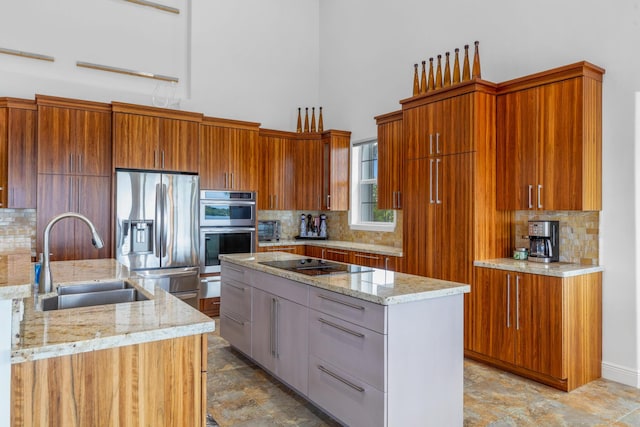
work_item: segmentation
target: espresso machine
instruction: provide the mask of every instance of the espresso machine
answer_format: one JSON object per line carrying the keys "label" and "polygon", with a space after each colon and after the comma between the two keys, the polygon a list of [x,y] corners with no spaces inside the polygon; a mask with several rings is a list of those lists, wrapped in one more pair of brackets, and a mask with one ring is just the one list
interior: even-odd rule
{"label": "espresso machine", "polygon": [[528,221],[528,235],[530,243],[529,253],[528,257],[529,261],[547,263],[559,261],[559,221]]}

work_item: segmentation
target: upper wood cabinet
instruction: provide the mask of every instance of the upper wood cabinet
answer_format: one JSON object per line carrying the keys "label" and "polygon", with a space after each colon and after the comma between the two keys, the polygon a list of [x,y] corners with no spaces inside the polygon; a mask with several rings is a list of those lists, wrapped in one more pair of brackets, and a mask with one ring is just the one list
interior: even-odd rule
{"label": "upper wood cabinet", "polygon": [[205,117],[200,127],[200,150],[199,163],[200,187],[204,189],[257,191],[259,179],[259,149],[258,145],[259,131],[259,123],[244,122]]}
{"label": "upper wood cabinet", "polygon": [[331,130],[322,134],[322,140],[324,145],[322,157],[323,161],[323,189],[322,210],[345,211],[349,209],[350,160],[350,151],[351,147],[350,140],[351,133],[347,131]]}
{"label": "upper wood cabinet", "polygon": [[602,81],[604,70],[584,61],[500,84],[498,89],[497,112],[497,208],[508,210],[600,210],[602,206],[602,137]]}
{"label": "upper wood cabinet", "polygon": [[296,200],[295,204],[297,210],[321,210],[323,206],[323,163],[322,159],[324,147],[320,134],[304,134],[297,140],[294,145],[295,150],[295,178]]}
{"label": "upper wood cabinet", "polygon": [[199,144],[200,124],[202,120],[202,114],[113,102],[113,150],[114,168],[149,169],[184,172],[198,173],[199,167]]}
{"label": "upper wood cabinet", "polygon": [[38,111],[37,139],[38,143],[38,173],[111,176],[111,106],[107,104],[78,100],[37,95],[36,100]]}
{"label": "upper wood cabinet", "polygon": [[295,204],[295,149],[294,145],[296,142],[294,133],[264,129],[260,129],[259,135],[260,157],[260,181],[258,199],[258,208],[266,210],[291,210],[296,209]]}
{"label": "upper wood cabinet", "polygon": [[404,163],[403,132],[402,111],[395,112],[375,117],[377,125],[378,157],[378,176],[377,181],[378,187],[378,209],[402,209]]}
{"label": "upper wood cabinet", "polygon": [[0,208],[36,208],[37,151],[36,128],[37,107],[34,101],[11,98],[0,98]]}

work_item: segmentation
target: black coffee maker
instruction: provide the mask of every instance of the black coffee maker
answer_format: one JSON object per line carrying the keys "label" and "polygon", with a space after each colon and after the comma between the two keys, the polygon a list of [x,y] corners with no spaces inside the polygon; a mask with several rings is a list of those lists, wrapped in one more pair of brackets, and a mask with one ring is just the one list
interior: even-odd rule
{"label": "black coffee maker", "polygon": [[546,263],[559,261],[559,221],[529,221],[528,226],[528,233],[530,242],[529,255],[529,261]]}

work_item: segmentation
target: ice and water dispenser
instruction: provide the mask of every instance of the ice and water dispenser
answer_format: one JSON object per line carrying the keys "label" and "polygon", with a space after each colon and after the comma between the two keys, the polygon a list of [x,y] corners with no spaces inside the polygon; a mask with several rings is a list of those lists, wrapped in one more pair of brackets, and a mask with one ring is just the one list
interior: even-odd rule
{"label": "ice and water dispenser", "polygon": [[152,253],[154,249],[154,220],[123,220],[122,241],[122,254],[141,254]]}

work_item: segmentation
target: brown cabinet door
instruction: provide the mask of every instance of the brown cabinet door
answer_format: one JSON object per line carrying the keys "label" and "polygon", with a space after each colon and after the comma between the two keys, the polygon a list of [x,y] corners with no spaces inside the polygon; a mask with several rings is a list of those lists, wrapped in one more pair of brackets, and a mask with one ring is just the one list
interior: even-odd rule
{"label": "brown cabinet door", "polygon": [[439,126],[442,130],[442,136],[436,140],[436,153],[443,155],[460,153],[464,153],[476,150],[476,139],[471,137],[472,123],[473,112],[480,117],[484,117],[484,111],[473,111],[478,110],[484,95],[475,93],[451,98],[438,103],[441,105],[437,112]]}
{"label": "brown cabinet door", "polygon": [[319,247],[318,246],[306,245],[305,250],[305,255],[309,257],[317,258],[321,258],[321,259],[325,257],[325,248]]}
{"label": "brown cabinet door", "polygon": [[496,131],[497,140],[496,147],[497,155],[496,172],[497,208],[501,210],[523,210],[536,209],[537,203],[538,177],[538,104],[539,92],[538,88],[534,88],[502,95],[497,97],[497,124]]}
{"label": "brown cabinet door", "polygon": [[323,164],[321,160],[323,152],[323,142],[319,139],[302,139],[297,141],[294,148],[295,154],[295,171],[296,193],[295,208],[299,210],[321,210],[322,206],[322,202]]}
{"label": "brown cabinet door", "polygon": [[332,133],[322,139],[324,143],[323,160],[323,210],[341,211],[345,211],[349,209],[350,156],[350,132],[342,133]]}
{"label": "brown cabinet door", "polygon": [[247,191],[258,191],[259,176],[260,154],[258,144],[258,131],[239,129],[232,129],[231,148],[229,154],[229,169],[231,174],[230,181],[230,188],[234,190]]}
{"label": "brown cabinet door", "polygon": [[229,165],[229,153],[231,145],[231,128],[202,125],[200,129],[200,163],[199,167],[200,185],[201,189],[226,189],[229,181],[228,175]]}
{"label": "brown cabinet door", "polygon": [[158,147],[159,131],[159,118],[150,116],[124,113],[114,113],[113,117],[114,123],[114,152],[113,164],[115,168],[150,169],[160,169],[161,165],[160,160],[160,155]]}
{"label": "brown cabinet door", "polygon": [[294,209],[295,190],[294,177],[294,150],[293,141],[285,137],[266,136],[268,137],[262,137],[260,142],[261,148],[261,174],[260,193],[258,199],[259,209],[272,210],[287,210]]}
{"label": "brown cabinet door", "polygon": [[433,149],[433,133],[432,129],[435,124],[436,115],[433,103],[405,110],[403,114],[403,130],[406,141],[406,153],[405,157],[407,160],[428,157],[431,153]]}
{"label": "brown cabinet door", "polygon": [[583,78],[575,78],[551,84],[540,87],[540,124],[539,129],[540,135],[538,147],[538,173],[540,188],[540,201],[538,209],[551,210],[581,210],[583,205],[583,141],[585,137],[583,122]]}
{"label": "brown cabinet door", "polygon": [[378,209],[402,209],[402,190],[404,157],[404,153],[402,141],[403,133],[403,127],[402,116],[397,120],[388,122],[378,125]]}
{"label": "brown cabinet door", "polygon": [[563,317],[563,278],[518,273],[516,277],[515,288],[515,325],[517,333],[515,357],[515,364],[530,370],[558,378],[567,378],[563,354],[563,330],[565,323]]}
{"label": "brown cabinet door", "polygon": [[92,236],[87,225],[81,221],[75,220],[75,259],[86,259],[107,258],[111,257],[111,242],[112,238],[111,225],[112,220],[110,204],[111,196],[111,177],[87,176],[78,176],[73,186],[74,192],[73,197],[77,197],[77,212],[86,216],[94,225],[104,244],[103,248],[97,250],[92,243]]}
{"label": "brown cabinet door", "polygon": [[199,123],[190,121],[164,118],[159,118],[158,153],[158,168],[169,171],[174,171],[198,173],[199,133]]}
{"label": "brown cabinet door", "polygon": [[111,112],[102,112],[87,110],[76,109],[71,111],[71,131],[72,145],[74,148],[75,159],[73,173],[78,174],[87,175],[110,176],[112,168],[111,156],[112,158],[111,116]]}
{"label": "brown cabinet door", "polygon": [[[6,132],[3,128],[0,143],[6,150],[6,158],[0,160],[1,164],[6,166],[6,181],[4,185],[0,184],[3,188],[1,203],[1,207],[16,208],[36,208],[37,168],[36,114],[36,109],[5,108],[4,112]],[[1,140],[6,134],[6,141]]]}
{"label": "brown cabinet door", "polygon": [[351,259],[351,253],[349,250],[329,248],[325,248],[325,259],[335,261],[346,263],[349,263]]}
{"label": "brown cabinet door", "polygon": [[38,173],[63,174],[68,174],[75,173],[75,162],[77,161],[75,153],[75,146],[72,140],[72,118],[74,110],[49,106],[38,106],[38,127],[37,131],[38,137]]}

